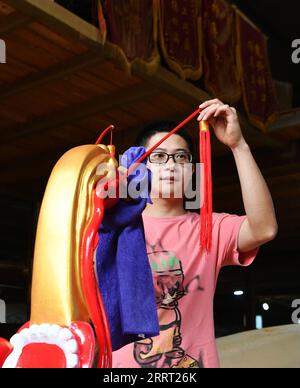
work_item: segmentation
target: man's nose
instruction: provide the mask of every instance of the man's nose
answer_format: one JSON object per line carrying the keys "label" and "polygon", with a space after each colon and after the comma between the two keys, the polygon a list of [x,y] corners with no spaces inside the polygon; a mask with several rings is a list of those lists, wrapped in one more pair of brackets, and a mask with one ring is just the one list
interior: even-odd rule
{"label": "man's nose", "polygon": [[176,164],[174,158],[175,157],[171,155],[169,158],[168,163],[167,161],[166,166],[170,169],[174,170],[176,168]]}

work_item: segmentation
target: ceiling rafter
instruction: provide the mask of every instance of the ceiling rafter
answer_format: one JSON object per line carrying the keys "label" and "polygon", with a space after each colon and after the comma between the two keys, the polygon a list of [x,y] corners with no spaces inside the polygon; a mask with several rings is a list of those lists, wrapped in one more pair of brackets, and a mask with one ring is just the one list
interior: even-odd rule
{"label": "ceiling rafter", "polygon": [[153,97],[158,94],[159,94],[160,90],[150,85],[138,84],[130,87],[124,87],[115,92],[93,98],[83,103],[67,107],[67,108],[54,113],[53,112],[44,117],[39,117],[32,122],[18,125],[3,129],[3,133],[1,136],[1,145],[9,143],[21,137],[33,135],[40,132],[47,131],[54,128],[59,128],[66,124],[76,123],[88,117],[94,116],[108,111],[113,108],[132,103],[139,100],[149,97]]}
{"label": "ceiling rafter", "polygon": [[98,54],[89,51],[85,53],[77,56],[69,60],[50,67],[48,69],[39,71],[36,73],[23,78],[16,82],[12,85],[8,85],[1,88],[0,93],[0,101],[2,101],[9,97],[26,91],[35,88],[40,87],[52,81],[58,80],[63,78],[80,70],[84,69],[88,67],[96,64],[100,64],[104,59],[103,52],[100,50]]}

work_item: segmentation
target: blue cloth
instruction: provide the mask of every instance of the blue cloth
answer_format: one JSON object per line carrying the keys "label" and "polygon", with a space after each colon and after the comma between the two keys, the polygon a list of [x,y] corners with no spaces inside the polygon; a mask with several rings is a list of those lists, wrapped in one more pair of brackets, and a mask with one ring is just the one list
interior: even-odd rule
{"label": "blue cloth", "polygon": [[[148,338],[159,335],[159,327],[152,274],[146,250],[142,213],[149,201],[149,195],[151,183],[151,172],[145,167],[139,174],[135,173],[128,178],[128,183],[140,184],[142,194],[133,200],[122,199],[111,209],[105,211],[104,218],[99,231],[100,238],[96,256],[96,263],[99,285],[103,299],[110,328],[113,352],[128,344],[141,339],[141,337]],[[146,151],[143,147],[129,149],[125,154],[121,162],[122,166],[127,168],[140,158]],[[149,184],[148,190],[145,183]]]}

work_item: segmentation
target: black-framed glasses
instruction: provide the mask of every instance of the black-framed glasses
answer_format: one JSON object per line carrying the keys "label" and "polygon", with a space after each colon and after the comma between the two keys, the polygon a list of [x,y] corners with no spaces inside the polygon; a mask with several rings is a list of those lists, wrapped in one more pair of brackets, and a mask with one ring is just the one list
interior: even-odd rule
{"label": "black-framed glasses", "polygon": [[148,159],[150,163],[155,164],[167,164],[170,158],[172,157],[174,161],[174,163],[180,164],[184,164],[191,163],[193,159],[192,155],[190,153],[186,152],[179,152],[174,154],[170,154],[163,152],[154,152],[152,153],[151,153]]}

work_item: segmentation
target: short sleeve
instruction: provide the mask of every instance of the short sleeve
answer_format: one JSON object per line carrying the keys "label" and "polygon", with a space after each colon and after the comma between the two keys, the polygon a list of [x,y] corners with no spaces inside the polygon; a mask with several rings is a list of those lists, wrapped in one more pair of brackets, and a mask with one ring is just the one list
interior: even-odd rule
{"label": "short sleeve", "polygon": [[247,216],[241,216],[224,213],[219,214],[217,222],[218,234],[218,264],[220,267],[229,266],[241,266],[246,267],[251,265],[255,259],[259,251],[259,247],[251,251],[242,253],[238,251],[238,239],[240,230],[243,223],[246,220]]}

